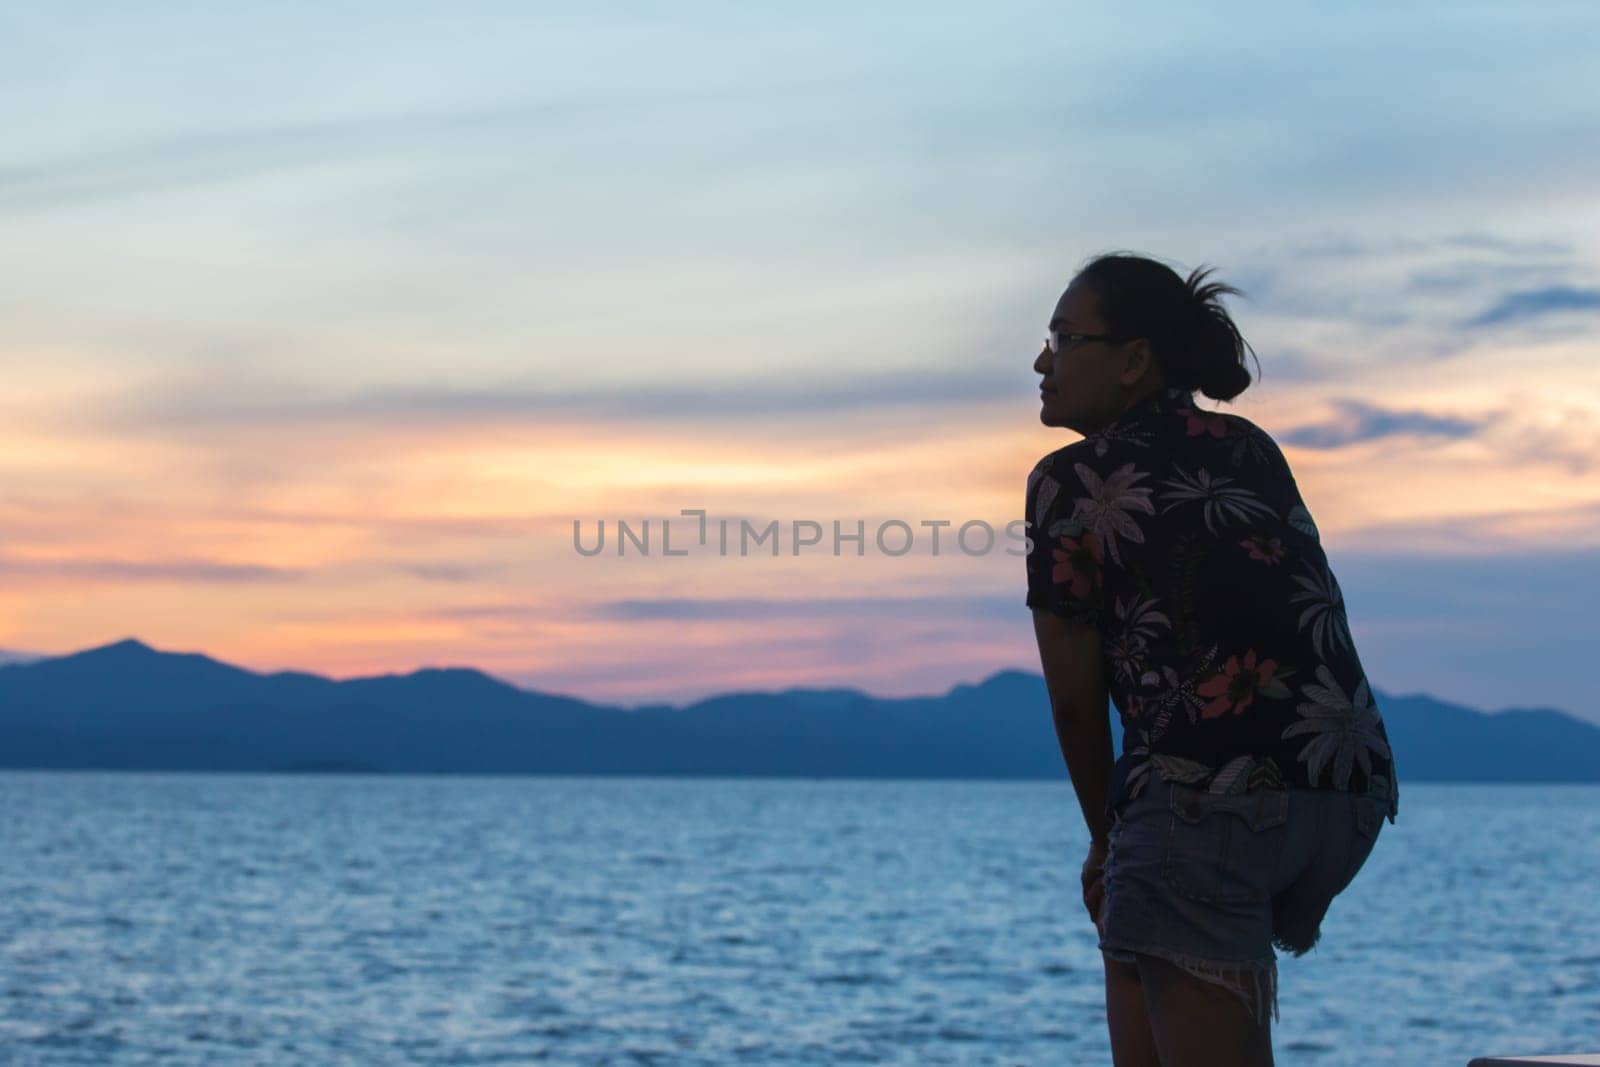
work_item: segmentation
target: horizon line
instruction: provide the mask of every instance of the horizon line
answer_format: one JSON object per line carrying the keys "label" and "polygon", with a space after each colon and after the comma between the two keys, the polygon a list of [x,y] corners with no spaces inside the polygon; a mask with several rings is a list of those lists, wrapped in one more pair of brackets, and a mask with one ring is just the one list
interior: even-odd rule
{"label": "horizon line", "polygon": [[[960,688],[979,688],[1003,675],[1016,674],[1044,681],[1042,673],[1014,667],[997,668],[976,682],[958,682],[941,692],[886,697],[854,686],[842,685],[791,686],[775,689],[733,689],[718,691],[692,701],[677,703],[663,700],[624,704],[600,701],[570,693],[533,688],[470,664],[424,665],[405,671],[392,671],[339,677],[296,668],[261,670],[220,659],[204,651],[183,651],[158,648],[143,639],[132,635],[62,653],[41,653],[4,649],[0,654],[25,658],[0,661],[0,671],[102,651],[131,644],[157,655],[197,656],[226,667],[261,677],[286,674],[306,675],[336,684],[386,678],[406,678],[428,671],[465,671],[475,673],[522,693],[569,700],[595,707],[628,710],[665,707],[683,709],[711,700],[734,696],[784,696],[797,693],[848,692],[876,701],[900,701],[947,698]],[[1568,709],[1551,706],[1510,706],[1488,709],[1447,700],[1425,691],[1391,692],[1373,684],[1372,689],[1390,699],[1423,699],[1489,716],[1523,712],[1553,712],[1586,724],[1600,726],[1592,720]],[[1115,704],[1108,699],[1108,707],[1116,714]]]}

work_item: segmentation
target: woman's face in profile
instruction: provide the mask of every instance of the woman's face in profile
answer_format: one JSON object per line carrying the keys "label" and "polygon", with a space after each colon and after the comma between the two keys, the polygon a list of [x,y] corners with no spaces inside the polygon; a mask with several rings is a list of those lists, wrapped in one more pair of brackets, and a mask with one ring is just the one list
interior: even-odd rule
{"label": "woman's face in profile", "polygon": [[1123,388],[1118,380],[1119,362],[1115,358],[1117,347],[1102,339],[1071,339],[1072,334],[1104,335],[1107,326],[1098,311],[1098,301],[1092,290],[1075,283],[1064,292],[1056,304],[1047,327],[1058,341],[1056,352],[1046,342],[1035,362],[1033,370],[1042,375],[1040,420],[1044,425],[1068,428],[1082,434],[1092,433],[1120,414]]}

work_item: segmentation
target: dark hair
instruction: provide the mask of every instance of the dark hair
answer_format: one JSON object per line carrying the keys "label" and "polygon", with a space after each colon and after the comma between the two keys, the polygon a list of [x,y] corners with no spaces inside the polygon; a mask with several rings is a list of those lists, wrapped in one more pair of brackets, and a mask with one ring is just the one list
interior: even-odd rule
{"label": "dark hair", "polygon": [[1244,295],[1238,288],[1218,282],[1200,283],[1214,268],[1198,268],[1185,280],[1163,262],[1125,252],[1097,256],[1077,273],[1073,283],[1083,283],[1095,293],[1108,333],[1117,338],[1147,338],[1166,384],[1201,390],[1207,397],[1229,402],[1253,382],[1243,357],[1246,350],[1255,355],[1218,299],[1223,294]]}

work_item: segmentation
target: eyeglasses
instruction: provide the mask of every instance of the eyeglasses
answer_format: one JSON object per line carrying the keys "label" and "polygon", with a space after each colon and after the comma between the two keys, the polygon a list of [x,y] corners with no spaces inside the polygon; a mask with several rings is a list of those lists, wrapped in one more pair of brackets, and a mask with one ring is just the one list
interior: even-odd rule
{"label": "eyeglasses", "polygon": [[1106,334],[1064,333],[1052,330],[1047,335],[1044,346],[1053,353],[1057,353],[1067,346],[1086,341],[1097,340],[1113,341],[1117,339],[1113,336]]}

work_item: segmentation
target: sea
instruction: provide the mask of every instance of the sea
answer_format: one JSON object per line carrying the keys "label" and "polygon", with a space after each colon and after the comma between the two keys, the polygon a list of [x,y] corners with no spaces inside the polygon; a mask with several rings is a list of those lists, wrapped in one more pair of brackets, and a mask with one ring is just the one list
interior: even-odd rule
{"label": "sea", "polygon": [[[28,1065],[747,1064],[1109,1064],[1100,957],[1077,882],[1088,839],[1068,782],[234,774],[0,770],[0,1065]],[[1600,1052],[1600,786],[1402,783],[1400,821],[1385,825],[1367,865],[1329,911],[1320,945],[1304,958],[1280,957],[1281,1018],[1273,1034],[1279,1064],[1465,1067],[1473,1056]]]}

